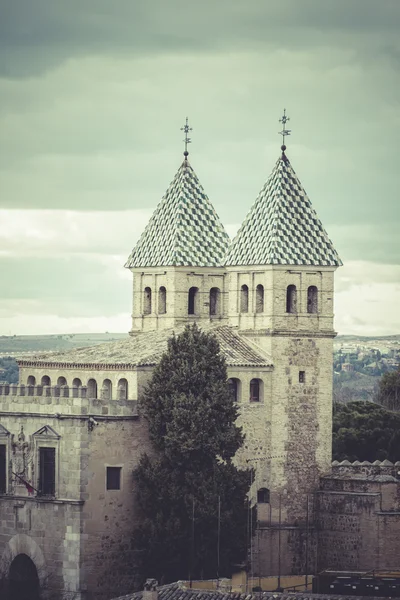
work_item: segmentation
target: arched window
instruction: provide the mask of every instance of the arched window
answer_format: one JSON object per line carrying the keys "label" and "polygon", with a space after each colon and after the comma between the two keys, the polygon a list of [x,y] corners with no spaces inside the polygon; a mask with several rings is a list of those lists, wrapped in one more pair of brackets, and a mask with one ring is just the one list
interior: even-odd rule
{"label": "arched window", "polygon": [[82,387],[82,382],[80,378],[74,378],[72,383],[73,387],[78,387],[76,388]]}
{"label": "arched window", "polygon": [[220,290],[219,288],[214,287],[210,289],[209,300],[209,313],[211,316],[220,314],[220,299],[221,295]]}
{"label": "arched window", "polygon": [[257,503],[262,504],[269,503],[270,501],[270,493],[269,489],[265,488],[262,488],[257,491]]}
{"label": "arched window", "polygon": [[256,288],[256,313],[260,313],[264,312],[264,289],[263,285],[259,284]]}
{"label": "arched window", "polygon": [[317,313],[318,311],[318,290],[316,286],[310,286],[308,287],[307,296],[307,312],[310,313]]}
{"label": "arched window", "polygon": [[57,386],[63,386],[67,385],[66,377],[60,376],[57,381]]}
{"label": "arched window", "polygon": [[128,384],[127,379],[123,378],[118,381],[118,399],[120,400],[124,400],[128,399]]}
{"label": "arched window", "polygon": [[231,396],[234,402],[238,402],[240,397],[240,380],[236,378],[229,378],[227,382]]}
{"label": "arched window", "polygon": [[28,386],[32,386],[36,385],[36,379],[33,375],[29,375],[27,379],[27,384]]}
{"label": "arched window", "polygon": [[159,288],[158,307],[158,313],[161,314],[165,314],[166,312],[166,289],[163,285]]}
{"label": "arched window", "polygon": [[198,314],[199,310],[198,304],[199,302],[199,289],[196,287],[192,287],[189,289],[188,296],[188,313],[189,315],[193,315]]}
{"label": "arched window", "polygon": [[152,292],[150,287],[145,287],[144,291],[143,308],[143,314],[147,315],[152,313]]}
{"label": "arched window", "polygon": [[243,285],[241,286],[240,305],[240,312],[245,313],[249,312],[248,311],[249,301],[249,294],[248,287],[247,285]]}
{"label": "arched window", "polygon": [[286,300],[286,312],[289,313],[297,313],[297,293],[296,286],[294,285],[290,285],[287,287]]}
{"label": "arched window", "polygon": [[97,383],[95,379],[89,379],[87,385],[87,397],[90,399],[97,399]]}
{"label": "arched window", "polygon": [[261,395],[262,389],[262,383],[260,379],[252,379],[250,383],[250,402],[260,402],[262,398],[262,393]]}
{"label": "arched window", "polygon": [[51,384],[51,380],[49,376],[45,375],[41,378],[41,385],[44,386],[50,386]]}
{"label": "arched window", "polygon": [[107,400],[111,400],[112,398],[112,383],[110,379],[106,379],[103,381],[102,390],[102,399]]}

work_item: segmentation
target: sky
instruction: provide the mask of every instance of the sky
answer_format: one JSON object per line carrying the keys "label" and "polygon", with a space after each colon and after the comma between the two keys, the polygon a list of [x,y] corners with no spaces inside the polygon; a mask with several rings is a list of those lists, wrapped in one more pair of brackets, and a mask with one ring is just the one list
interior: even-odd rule
{"label": "sky", "polygon": [[182,127],[187,115],[192,128],[189,160],[230,235],[236,232],[280,155],[279,119],[286,107],[292,133],[287,139],[287,154],[344,263],[336,273],[335,328],[341,334],[380,335],[400,333],[400,203],[398,158],[400,134],[400,6],[399,0],[204,0],[0,0],[0,297],[0,335],[119,331],[130,330],[131,274],[122,266],[183,159]]}

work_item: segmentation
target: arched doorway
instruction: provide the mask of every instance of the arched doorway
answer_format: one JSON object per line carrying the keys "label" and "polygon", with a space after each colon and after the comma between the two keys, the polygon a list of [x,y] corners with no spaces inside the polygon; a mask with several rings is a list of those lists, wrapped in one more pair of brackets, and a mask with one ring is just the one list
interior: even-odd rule
{"label": "arched doorway", "polygon": [[25,554],[18,554],[11,563],[9,572],[8,585],[8,600],[39,600],[40,596],[39,594],[40,590],[38,574],[36,567],[32,560]]}

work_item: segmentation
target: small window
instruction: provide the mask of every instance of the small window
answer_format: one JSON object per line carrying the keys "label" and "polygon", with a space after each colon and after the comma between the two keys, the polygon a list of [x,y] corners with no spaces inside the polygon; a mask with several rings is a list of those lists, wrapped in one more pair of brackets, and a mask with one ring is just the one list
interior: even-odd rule
{"label": "small window", "polygon": [[250,383],[250,402],[260,402],[261,398],[260,393],[261,389],[260,380],[258,379],[252,379]]}
{"label": "small window", "polygon": [[308,287],[307,296],[307,312],[310,313],[317,313],[318,311],[318,290],[316,286],[310,286]]}
{"label": "small window", "polygon": [[30,386],[35,386],[36,384],[36,378],[34,376],[30,375],[27,379],[27,385]]}
{"label": "small window", "polygon": [[6,445],[1,443],[0,448],[0,494],[5,494],[7,490],[6,487]]}
{"label": "small window", "polygon": [[106,379],[103,381],[102,392],[102,399],[105,400],[111,400],[112,398],[112,383],[110,379]]}
{"label": "small window", "polygon": [[41,385],[44,386],[49,386],[51,385],[51,381],[50,377],[45,375],[45,376],[42,377],[41,381]]}
{"label": "small window", "polygon": [[248,287],[247,285],[243,285],[241,286],[240,305],[240,312],[242,313],[246,313],[248,312],[249,302],[249,292]]}
{"label": "small window", "polygon": [[118,399],[120,400],[124,400],[128,399],[128,381],[124,378],[123,378],[118,381]]}
{"label": "small window", "polygon": [[259,284],[256,288],[256,313],[260,313],[264,312],[264,289],[263,285]]}
{"label": "small window", "polygon": [[74,378],[72,383],[73,387],[79,388],[82,387],[82,382],[80,378]]}
{"label": "small window", "polygon": [[289,313],[297,313],[297,293],[296,286],[294,285],[290,285],[287,287],[286,302],[286,312]]}
{"label": "small window", "polygon": [[299,383],[305,383],[305,371],[299,371]]}
{"label": "small window", "polygon": [[188,296],[188,313],[189,315],[193,315],[198,314],[198,301],[199,291],[197,287],[192,287],[189,289]]}
{"label": "small window", "polygon": [[166,314],[167,310],[166,309],[166,289],[163,285],[159,288],[158,309],[158,313],[161,314]]}
{"label": "small window", "polygon": [[106,490],[121,490],[121,467],[107,467],[106,472]]}
{"label": "small window", "polygon": [[209,302],[209,312],[210,316],[215,316],[220,314],[220,297],[221,293],[219,288],[214,287],[210,289]]}
{"label": "small window", "polygon": [[257,503],[261,504],[265,504],[270,502],[270,491],[266,488],[262,488],[258,490],[257,495]]}
{"label": "small window", "polygon": [[231,378],[227,380],[228,386],[232,399],[235,403],[239,401],[239,398],[240,380],[236,378]]}
{"label": "small window", "polygon": [[60,376],[57,381],[57,385],[59,386],[63,386],[67,385],[67,382],[65,377]]}
{"label": "small window", "polygon": [[143,313],[144,314],[146,315],[151,314],[152,310],[152,292],[150,287],[145,287],[144,292]]}
{"label": "small window", "polygon": [[44,496],[55,496],[55,448],[41,447],[39,449],[39,495]]}
{"label": "small window", "polygon": [[87,397],[90,399],[97,399],[97,383],[95,379],[90,379],[88,380],[87,389]]}

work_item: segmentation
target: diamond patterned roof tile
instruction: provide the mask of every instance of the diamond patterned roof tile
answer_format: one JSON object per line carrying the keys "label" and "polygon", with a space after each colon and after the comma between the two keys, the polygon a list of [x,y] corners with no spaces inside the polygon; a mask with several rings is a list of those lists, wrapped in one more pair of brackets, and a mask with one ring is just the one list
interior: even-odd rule
{"label": "diamond patterned roof tile", "polygon": [[342,263],[295,172],[286,156],[282,154],[254,204],[250,210],[228,250],[225,263],[232,266],[278,264],[328,266],[340,266]]}
{"label": "diamond patterned roof tile", "polygon": [[124,267],[185,266],[221,266],[229,244],[229,238],[214,209],[189,162],[184,160],[163,198],[157,207],[145,229],[127,261]]}

